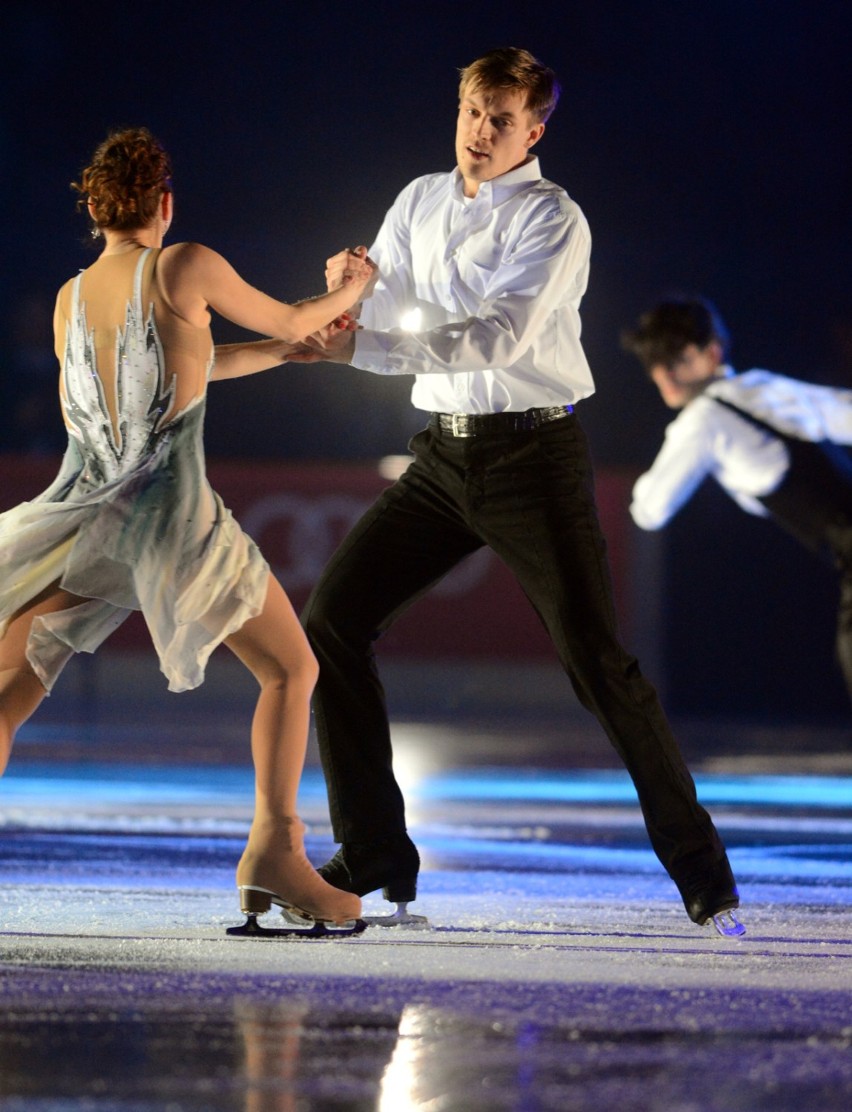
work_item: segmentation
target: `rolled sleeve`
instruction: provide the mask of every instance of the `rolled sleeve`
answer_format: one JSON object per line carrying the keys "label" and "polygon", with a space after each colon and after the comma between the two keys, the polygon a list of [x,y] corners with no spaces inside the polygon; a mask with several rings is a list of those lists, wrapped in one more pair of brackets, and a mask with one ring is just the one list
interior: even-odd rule
{"label": "rolled sleeve", "polygon": [[663,445],[650,469],[638,479],[633,489],[630,513],[636,525],[647,530],[655,530],[663,527],[689,499],[714,466],[712,418],[713,414],[712,404],[697,398],[668,427]]}

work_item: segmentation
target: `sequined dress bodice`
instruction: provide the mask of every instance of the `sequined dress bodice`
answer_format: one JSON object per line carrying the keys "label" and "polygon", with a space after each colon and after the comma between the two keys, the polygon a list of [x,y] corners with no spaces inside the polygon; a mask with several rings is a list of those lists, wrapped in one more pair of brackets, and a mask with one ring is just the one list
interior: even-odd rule
{"label": "sequined dress bodice", "polygon": [[116,417],[114,425],[106,400],[104,382],[100,376],[93,334],[87,323],[85,304],[80,301],[81,274],[74,280],[70,324],[67,329],[62,374],[63,409],[69,432],[79,443],[88,468],[90,481],[101,484],[116,478],[131,469],[150,452],[173,405],[174,381],[166,387],[165,358],[151,307],[145,313],[141,293],[144,254],[136,266],[132,295],[126,302],[124,326],[117,330],[114,354],[114,382]]}

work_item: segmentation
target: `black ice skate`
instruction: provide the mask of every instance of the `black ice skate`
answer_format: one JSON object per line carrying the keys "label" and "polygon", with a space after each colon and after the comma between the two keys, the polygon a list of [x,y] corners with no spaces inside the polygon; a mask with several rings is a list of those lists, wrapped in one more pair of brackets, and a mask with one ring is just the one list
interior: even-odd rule
{"label": "black ice skate", "polygon": [[407,905],[416,899],[417,878],[420,862],[416,847],[407,835],[396,838],[390,838],[368,842],[344,842],[333,858],[317,869],[326,882],[342,890],[363,896],[381,888],[384,899],[397,905],[393,913],[382,916],[365,916],[364,920],[368,925],[390,926],[428,927],[428,920],[424,917],[408,912]]}
{"label": "black ice skate", "polygon": [[745,934],[745,926],[739,922],[733,911],[739,906],[739,896],[726,854],[721,860],[676,882],[691,920],[699,925],[704,925],[711,920],[718,933],[725,937],[737,937]]}

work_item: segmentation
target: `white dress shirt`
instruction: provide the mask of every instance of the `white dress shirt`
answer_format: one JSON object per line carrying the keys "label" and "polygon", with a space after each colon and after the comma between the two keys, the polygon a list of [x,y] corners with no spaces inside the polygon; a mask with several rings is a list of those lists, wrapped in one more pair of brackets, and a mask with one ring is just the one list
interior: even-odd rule
{"label": "white dress shirt", "polygon": [[790,437],[814,442],[828,440],[841,444],[852,445],[852,391],[816,385],[757,369],[736,376],[730,367],[723,368],[723,376],[692,401],[668,427],[664,443],[651,468],[635,483],[630,511],[635,523],[645,529],[661,528],[691,496],[706,476],[712,476],[747,512],[766,517],[766,508],[756,499],[777,489],[789,466],[789,453],[783,441],[766,433],[725,406],[714,403],[713,398],[720,398],[754,415]]}
{"label": "white dress shirt", "polygon": [[538,159],[532,156],[525,164],[480,185],[475,199],[464,198],[459,170],[420,177],[404,188],[389,211],[370,252],[382,275],[372,296],[363,303],[361,319],[364,328],[356,333],[353,366],[379,374],[415,374],[412,403],[423,410],[457,413],[487,413],[570,404],[594,392],[594,384],[580,341],[579,303],[587,285],[591,237],[583,213],[561,188],[541,177]]}

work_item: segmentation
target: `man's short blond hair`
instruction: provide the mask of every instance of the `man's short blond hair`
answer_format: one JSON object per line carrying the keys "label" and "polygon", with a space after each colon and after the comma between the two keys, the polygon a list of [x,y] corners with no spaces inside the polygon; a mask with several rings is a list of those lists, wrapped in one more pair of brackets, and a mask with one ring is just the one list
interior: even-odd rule
{"label": "man's short blond hair", "polygon": [[526,109],[537,123],[545,122],[555,109],[561,89],[554,72],[540,62],[528,51],[518,48],[502,48],[491,51],[459,71],[460,75],[459,97],[475,91],[492,94],[500,90],[517,90],[526,93]]}

